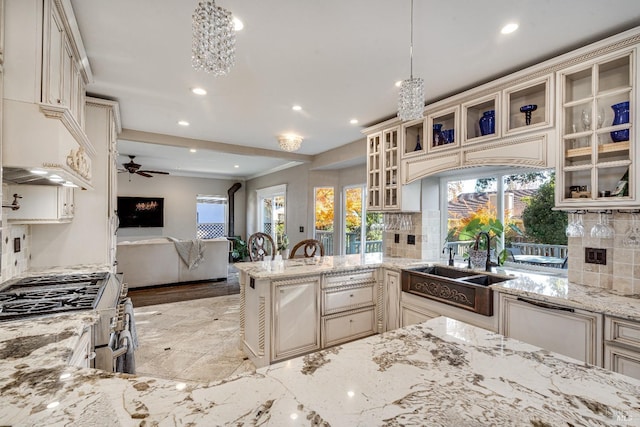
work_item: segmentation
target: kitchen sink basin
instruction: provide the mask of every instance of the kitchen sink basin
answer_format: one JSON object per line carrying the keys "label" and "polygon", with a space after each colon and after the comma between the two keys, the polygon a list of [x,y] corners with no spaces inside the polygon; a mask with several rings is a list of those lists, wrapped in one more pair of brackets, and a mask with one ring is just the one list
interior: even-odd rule
{"label": "kitchen sink basin", "polygon": [[402,270],[402,291],[410,293],[487,316],[493,316],[493,292],[489,286],[490,285],[508,280],[511,278],[489,274],[479,274],[467,270],[441,266],[431,266]]}
{"label": "kitchen sink basin", "polygon": [[450,268],[442,266],[428,266],[426,267],[420,267],[412,269],[408,269],[411,271],[448,278],[461,278],[469,275],[468,271],[459,270],[454,268]]}
{"label": "kitchen sink basin", "polygon": [[496,276],[486,275],[479,275],[475,276],[465,277],[461,279],[465,282],[483,286],[487,286],[505,281],[509,279]]}

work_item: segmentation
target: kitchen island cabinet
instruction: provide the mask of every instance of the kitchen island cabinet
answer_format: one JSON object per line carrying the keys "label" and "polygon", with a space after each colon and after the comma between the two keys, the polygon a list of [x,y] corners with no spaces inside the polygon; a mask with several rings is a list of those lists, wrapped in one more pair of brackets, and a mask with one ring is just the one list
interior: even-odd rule
{"label": "kitchen island cabinet", "polygon": [[[72,317],[64,321],[39,320],[26,327],[23,320],[0,329],[0,342],[7,353],[26,340],[31,351],[14,352],[0,360],[1,377],[0,420],[7,425],[218,425],[319,425],[343,426],[366,425],[602,425],[637,426],[640,420],[640,381],[579,362],[461,322],[442,317],[262,368],[255,372],[209,384],[181,383],[163,379],[111,373],[67,366],[69,350],[83,330],[69,323]],[[49,339],[56,332],[60,334],[56,340]],[[83,323],[79,315],[77,326]]]}

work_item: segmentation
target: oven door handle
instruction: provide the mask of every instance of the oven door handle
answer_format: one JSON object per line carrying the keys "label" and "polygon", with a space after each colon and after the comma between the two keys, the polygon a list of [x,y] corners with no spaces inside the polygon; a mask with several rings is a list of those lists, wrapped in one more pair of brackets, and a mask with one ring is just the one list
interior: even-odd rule
{"label": "oven door handle", "polygon": [[112,355],[113,359],[115,359],[121,356],[127,352],[128,350],[128,344],[126,344],[121,347],[117,349],[112,351]]}

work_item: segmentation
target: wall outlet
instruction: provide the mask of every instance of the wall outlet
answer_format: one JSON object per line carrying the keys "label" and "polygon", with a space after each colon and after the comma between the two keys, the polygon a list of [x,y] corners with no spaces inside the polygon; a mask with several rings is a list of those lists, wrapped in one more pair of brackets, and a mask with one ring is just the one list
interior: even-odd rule
{"label": "wall outlet", "polygon": [[299,232],[302,233],[304,232],[304,227],[302,226],[299,227]]}
{"label": "wall outlet", "polygon": [[602,265],[606,265],[606,248],[593,248],[585,247],[585,263],[598,264]]}
{"label": "wall outlet", "polygon": [[408,235],[407,238],[407,244],[411,245],[415,245],[415,235]]}

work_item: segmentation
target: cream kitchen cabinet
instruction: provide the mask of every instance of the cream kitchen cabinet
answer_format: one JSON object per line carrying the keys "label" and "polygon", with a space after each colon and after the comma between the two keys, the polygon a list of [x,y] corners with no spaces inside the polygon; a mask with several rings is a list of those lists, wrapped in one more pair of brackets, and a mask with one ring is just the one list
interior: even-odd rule
{"label": "cream kitchen cabinet", "polygon": [[376,279],[376,270],[360,270],[355,271],[326,274],[323,279],[322,292],[322,348],[328,347],[374,334],[378,331],[377,318],[378,283]]}
{"label": "cream kitchen cabinet", "polygon": [[3,166],[26,169],[37,168],[54,173],[84,188],[90,189],[92,176],[91,165],[95,152],[92,142],[84,131],[86,85],[93,77],[70,1],[50,0],[24,0],[5,3],[5,48],[3,106]]}
{"label": "cream kitchen cabinet", "polygon": [[414,324],[421,323],[439,316],[441,315],[433,311],[428,308],[426,299],[404,292],[401,293],[400,309],[400,328]]}
{"label": "cream kitchen cabinet", "polygon": [[605,316],[604,343],[604,368],[638,379],[640,379],[640,322],[636,322],[625,319],[621,319],[609,316]]}
{"label": "cream kitchen cabinet", "polygon": [[403,185],[401,181],[402,175],[400,158],[401,154],[400,125],[367,133],[367,196],[368,210],[372,212],[377,211],[397,211],[416,212],[420,210],[420,182],[409,185]]}
{"label": "cream kitchen cabinet", "polygon": [[[498,319],[496,315],[488,316],[477,313],[424,297],[402,291],[400,296],[401,318],[401,326],[406,326],[410,324],[417,323],[439,316],[444,316],[495,332],[498,332]],[[493,302],[494,312],[498,302],[498,296],[496,292],[493,292]]]}
{"label": "cream kitchen cabinet", "polygon": [[400,294],[401,290],[400,275],[399,271],[384,269],[383,272],[384,300],[383,305],[384,312],[383,321],[384,319],[383,331],[388,331],[396,329],[400,327]]}
{"label": "cream kitchen cabinet", "polygon": [[513,338],[593,365],[602,366],[603,360],[603,314],[528,299],[500,293],[500,302],[499,333],[505,336]]}
{"label": "cream kitchen cabinet", "polygon": [[556,206],[569,209],[637,207],[640,197],[637,181],[638,172],[636,144],[637,132],[634,122],[629,116],[636,111],[634,91],[637,83],[636,62],[637,50],[635,46],[602,55],[558,72],[559,89],[558,106],[560,120],[558,128],[559,147],[558,154],[560,159],[556,187]]}
{"label": "cream kitchen cabinet", "polygon": [[96,355],[93,351],[92,334],[92,329],[88,327],[83,330],[83,331],[79,338],[69,359],[68,365],[85,368],[91,368]]}
{"label": "cream kitchen cabinet", "polygon": [[313,276],[297,279],[272,281],[273,308],[272,361],[280,360],[296,356],[320,349],[321,345],[320,340],[320,276]]}
{"label": "cream kitchen cabinet", "polygon": [[7,195],[17,194],[21,196],[20,202],[20,209],[7,212],[7,218],[10,223],[25,224],[62,223],[69,222],[73,219],[75,211],[74,192],[74,188],[70,187],[39,185],[19,185],[7,187]]}
{"label": "cream kitchen cabinet", "polygon": [[84,50],[78,33],[74,34],[72,27],[75,23],[73,16],[73,25],[69,20],[69,9],[65,9],[62,4],[54,1],[43,1],[43,33],[42,90],[41,101],[46,108],[47,104],[66,108],[81,129],[84,125],[84,100],[85,88],[88,78],[81,63]]}

